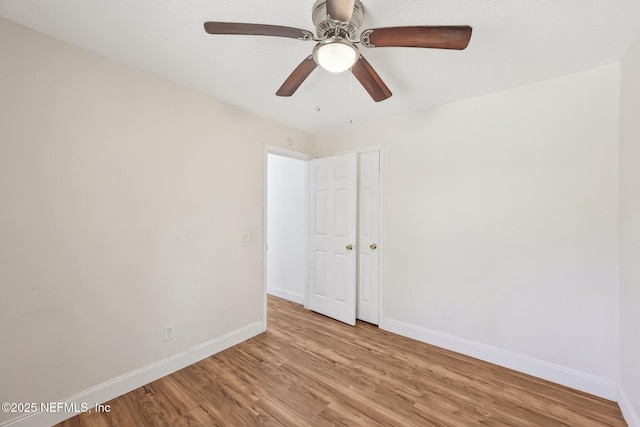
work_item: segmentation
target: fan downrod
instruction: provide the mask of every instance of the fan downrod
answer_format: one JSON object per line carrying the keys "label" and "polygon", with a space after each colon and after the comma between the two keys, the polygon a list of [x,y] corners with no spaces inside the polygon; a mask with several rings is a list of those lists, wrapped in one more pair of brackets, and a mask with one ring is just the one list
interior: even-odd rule
{"label": "fan downrod", "polygon": [[321,40],[330,37],[334,36],[338,33],[342,37],[351,42],[358,42],[361,27],[364,21],[364,8],[362,4],[359,0],[355,0],[353,14],[351,20],[346,22],[336,21],[328,18],[326,4],[326,0],[319,0],[315,2],[312,11],[312,19],[313,23],[316,28],[316,37]]}

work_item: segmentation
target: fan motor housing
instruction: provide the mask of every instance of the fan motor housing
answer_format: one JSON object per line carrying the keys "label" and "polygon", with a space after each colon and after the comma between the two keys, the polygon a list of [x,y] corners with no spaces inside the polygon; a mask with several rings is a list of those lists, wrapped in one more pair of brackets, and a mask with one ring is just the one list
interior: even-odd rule
{"label": "fan motor housing", "polygon": [[350,21],[343,23],[327,19],[326,0],[317,0],[313,7],[312,18],[316,30],[316,34],[319,39],[323,39],[335,35],[335,31],[337,27],[341,36],[351,41],[357,41],[359,38],[359,31],[364,19],[364,9],[362,4],[359,0],[355,0],[353,15]]}

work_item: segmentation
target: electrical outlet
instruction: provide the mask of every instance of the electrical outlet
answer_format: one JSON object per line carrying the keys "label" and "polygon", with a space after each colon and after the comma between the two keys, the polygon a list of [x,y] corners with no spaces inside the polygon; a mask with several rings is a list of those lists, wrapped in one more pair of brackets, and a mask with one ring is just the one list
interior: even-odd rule
{"label": "electrical outlet", "polygon": [[174,327],[172,324],[168,324],[164,326],[164,333],[163,338],[164,336],[164,341],[170,340],[174,338]]}
{"label": "electrical outlet", "polygon": [[450,318],[451,313],[450,312],[450,307],[447,305],[442,305],[441,310],[441,316],[444,320],[445,319],[449,320]]}

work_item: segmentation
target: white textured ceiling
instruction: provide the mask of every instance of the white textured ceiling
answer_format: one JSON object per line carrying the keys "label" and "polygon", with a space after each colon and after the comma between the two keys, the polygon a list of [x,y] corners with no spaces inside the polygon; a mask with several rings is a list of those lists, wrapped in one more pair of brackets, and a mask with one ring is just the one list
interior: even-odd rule
{"label": "white textured ceiling", "polygon": [[202,92],[223,101],[308,131],[322,133],[348,127],[350,117],[354,124],[379,119],[616,62],[623,56],[640,30],[640,0],[476,0],[362,0],[365,10],[364,28],[409,25],[471,25],[473,33],[468,49],[462,51],[404,48],[360,49],[393,92],[391,99],[378,103],[373,102],[356,80],[350,81],[349,73],[334,75],[324,71],[315,71],[291,98],[276,97],[275,92],[292,71],[312,51],[313,43],[277,37],[208,35],[202,28],[207,20],[274,24],[314,30],[311,20],[312,0],[247,0],[243,1],[213,0],[115,0],[101,1],[79,0],[0,0],[0,16],[51,36]]}

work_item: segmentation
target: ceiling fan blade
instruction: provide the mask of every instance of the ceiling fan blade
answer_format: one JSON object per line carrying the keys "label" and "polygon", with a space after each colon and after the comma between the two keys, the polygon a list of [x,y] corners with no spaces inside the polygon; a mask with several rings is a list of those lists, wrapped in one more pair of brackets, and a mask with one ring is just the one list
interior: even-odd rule
{"label": "ceiling fan blade", "polygon": [[289,96],[293,95],[306,78],[316,69],[317,65],[312,56],[309,56],[299,64],[296,68],[279,89],[276,93],[277,96]]}
{"label": "ceiling fan blade", "polygon": [[326,0],[326,7],[327,13],[332,19],[337,21],[346,22],[351,20],[354,9],[355,4],[355,0]]}
{"label": "ceiling fan blade", "polygon": [[303,40],[311,40],[315,37],[312,32],[302,29],[290,27],[263,24],[241,23],[219,22],[208,21],[204,23],[205,31],[210,34],[250,35],[276,36],[281,37],[285,37]]}
{"label": "ceiling fan blade", "polygon": [[407,26],[403,27],[394,27],[370,29],[362,33],[363,44],[368,47],[412,47],[427,48],[450,49],[461,50],[466,48],[470,40],[472,29],[470,26]]}
{"label": "ceiling fan blade", "polygon": [[377,73],[361,54],[359,59],[352,67],[352,73],[358,80],[374,100],[376,102],[382,101],[392,96],[392,93]]}

